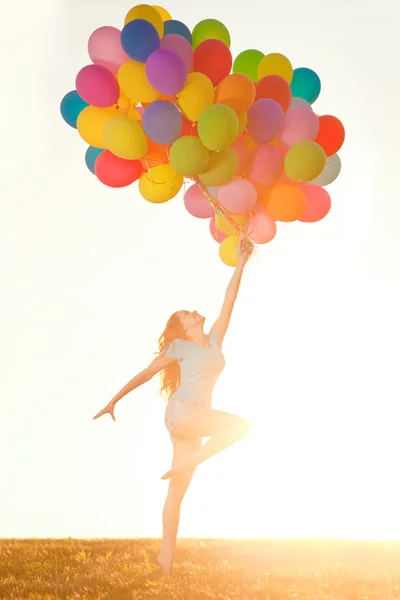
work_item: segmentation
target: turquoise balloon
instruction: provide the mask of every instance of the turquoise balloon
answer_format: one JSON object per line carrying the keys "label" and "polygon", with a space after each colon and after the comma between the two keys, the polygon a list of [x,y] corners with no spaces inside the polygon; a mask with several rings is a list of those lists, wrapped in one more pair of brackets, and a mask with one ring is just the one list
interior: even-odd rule
{"label": "turquoise balloon", "polygon": [[66,123],[72,127],[77,129],[77,120],[80,113],[88,104],[81,98],[76,90],[73,90],[65,95],[61,103],[60,108],[61,114]]}
{"label": "turquoise balloon", "polygon": [[94,148],[96,147],[89,146],[89,147],[86,152],[85,159],[86,164],[89,170],[94,174],[95,174],[95,163],[98,157],[104,150],[105,149]]}
{"label": "turquoise balloon", "polygon": [[293,78],[290,86],[293,97],[299,97],[304,99],[311,104],[315,102],[321,91],[321,82],[319,76],[313,70],[304,67],[300,68],[296,68],[293,73]]}

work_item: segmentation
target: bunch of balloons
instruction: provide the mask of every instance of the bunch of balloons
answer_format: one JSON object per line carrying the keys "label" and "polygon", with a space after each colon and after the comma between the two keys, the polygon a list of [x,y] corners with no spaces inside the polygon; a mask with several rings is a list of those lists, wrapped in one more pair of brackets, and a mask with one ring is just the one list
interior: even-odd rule
{"label": "bunch of balloons", "polygon": [[131,9],[126,16],[123,30],[107,26],[95,30],[88,40],[88,51],[91,63],[81,69],[76,78],[75,89],[67,94],[61,102],[61,114],[89,146],[86,153],[86,165],[104,185],[116,188],[127,186],[137,181],[142,198],[153,203],[164,203],[178,195],[186,178],[194,182],[184,193],[184,207],[195,218],[210,220],[210,234],[219,244],[219,255],[224,263],[233,266],[237,263],[239,235],[246,235],[256,244],[266,244],[276,236],[277,222],[316,222],[328,215],[332,201],[325,188],[339,176],[341,165],[338,154],[345,137],[344,127],[338,118],[330,115],[317,115],[312,108],[321,91],[320,77],[310,68],[294,68],[287,57],[279,53],[265,53],[252,49],[244,50],[233,60],[230,48],[230,34],[225,25],[214,19],[203,20],[191,31],[183,22],[173,19],[163,7],[140,4]]}

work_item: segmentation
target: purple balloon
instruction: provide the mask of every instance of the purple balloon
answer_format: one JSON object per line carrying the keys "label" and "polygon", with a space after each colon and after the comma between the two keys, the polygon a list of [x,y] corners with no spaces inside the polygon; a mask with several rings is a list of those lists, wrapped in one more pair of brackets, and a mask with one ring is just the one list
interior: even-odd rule
{"label": "purple balloon", "polygon": [[248,113],[248,123],[247,127],[250,135],[256,142],[260,144],[272,141],[280,132],[283,126],[284,114],[283,110],[280,105],[274,99],[263,98],[254,102]]}
{"label": "purple balloon", "polygon": [[184,59],[174,51],[160,48],[152,53],[147,60],[146,65],[146,75],[151,86],[160,93],[169,96],[173,96],[179,93],[184,86],[187,75],[187,70]]}
{"label": "purple balloon", "polygon": [[180,137],[183,126],[183,119],[181,114],[174,104],[165,100],[157,100],[148,105],[145,109],[142,116],[142,125],[145,132],[151,140],[159,144],[171,144]]}

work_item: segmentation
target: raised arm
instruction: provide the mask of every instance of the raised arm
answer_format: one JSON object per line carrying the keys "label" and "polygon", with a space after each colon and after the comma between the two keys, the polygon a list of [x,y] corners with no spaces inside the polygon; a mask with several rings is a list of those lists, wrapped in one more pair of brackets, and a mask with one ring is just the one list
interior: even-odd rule
{"label": "raised arm", "polygon": [[211,329],[211,331],[215,331],[222,343],[228,328],[230,321],[233,309],[238,293],[244,267],[251,253],[250,248],[241,246],[240,256],[236,267],[232,277],[227,287],[223,304],[220,314]]}
{"label": "raised arm", "polygon": [[115,422],[114,409],[117,402],[130,392],[152,379],[157,373],[166,368],[169,364],[175,360],[174,358],[167,356],[157,356],[149,365],[129,381],[111,400],[104,409],[101,410],[98,414],[93,417],[93,419],[97,419],[104,414],[109,413]]}

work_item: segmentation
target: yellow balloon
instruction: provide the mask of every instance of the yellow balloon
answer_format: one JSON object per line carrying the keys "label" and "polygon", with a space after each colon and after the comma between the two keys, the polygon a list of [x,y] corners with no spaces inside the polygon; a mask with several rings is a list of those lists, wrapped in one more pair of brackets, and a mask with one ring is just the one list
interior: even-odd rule
{"label": "yellow balloon", "polygon": [[[234,226],[229,223],[223,216],[216,212],[215,220],[215,224],[218,230],[227,235],[232,235],[236,233]],[[242,225],[245,223],[247,216],[243,215],[238,216],[236,215],[229,215],[238,225]]]}
{"label": "yellow balloon", "polygon": [[240,238],[235,235],[231,235],[222,241],[219,247],[219,254],[220,258],[226,265],[234,267],[237,265],[239,257],[239,250]]}
{"label": "yellow balloon", "polygon": [[145,70],[145,64],[132,60],[128,60],[119,68],[117,77],[121,90],[135,103],[141,102],[150,103],[158,99],[159,95],[150,85],[147,78]]}
{"label": "yellow balloon", "polygon": [[80,113],[77,120],[77,129],[79,134],[86,143],[97,148],[107,148],[103,134],[104,127],[111,117],[107,110],[97,107],[91,106],[87,106]]}
{"label": "yellow balloon", "polygon": [[152,167],[146,172],[142,174],[139,180],[139,190],[144,199],[152,203],[163,203],[168,201],[178,194],[183,184],[183,176],[177,174],[169,164],[165,163]]}
{"label": "yellow balloon", "polygon": [[124,25],[136,19],[142,19],[147,21],[151,23],[156,29],[161,39],[164,33],[164,25],[163,20],[160,14],[156,8],[152,6],[145,4],[141,4],[132,8],[126,15]]}
{"label": "yellow balloon", "polygon": [[164,8],[159,6],[153,5],[153,9],[154,7],[160,15],[163,21],[164,22],[168,20],[172,20],[172,17],[168,11]]}
{"label": "yellow balloon", "polygon": [[193,72],[188,75],[184,88],[177,95],[177,103],[182,112],[191,122],[197,122],[201,114],[206,108],[214,103],[215,90],[211,81],[205,74],[198,72]]}
{"label": "yellow balloon", "polygon": [[246,112],[241,114],[238,118],[239,126],[239,130],[237,135],[236,138],[237,139],[242,136],[247,126],[248,122],[248,113]]}
{"label": "yellow balloon", "polygon": [[322,147],[314,141],[306,140],[294,144],[289,150],[285,158],[284,168],[286,176],[293,181],[300,182],[307,182],[319,176],[324,169],[326,162],[326,154]]}
{"label": "yellow balloon", "polygon": [[206,149],[200,140],[197,136],[190,135],[188,136],[184,136],[176,140],[172,145],[169,151],[169,162],[173,169],[178,173],[186,177],[193,177],[206,169],[209,161],[210,151]]}
{"label": "yellow balloon", "polygon": [[219,152],[211,152],[209,162],[205,171],[199,175],[199,179],[206,185],[213,186],[218,186],[226,184],[234,177],[238,167],[238,157],[235,151],[230,147],[229,147]]}
{"label": "yellow balloon", "polygon": [[290,85],[293,77],[293,68],[291,63],[287,57],[282,54],[278,53],[272,53],[265,56],[261,61],[258,67],[258,78],[259,80],[268,75],[278,75],[285,79]]}
{"label": "yellow balloon", "polygon": [[107,149],[111,151],[114,155],[124,159],[135,160],[143,158],[147,152],[147,138],[140,124],[126,116],[118,116],[110,119],[106,124],[104,128],[104,139]]}

